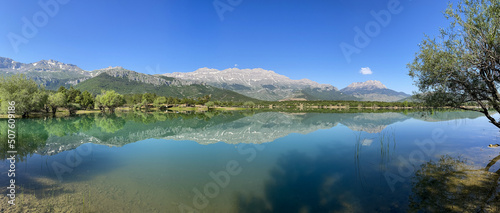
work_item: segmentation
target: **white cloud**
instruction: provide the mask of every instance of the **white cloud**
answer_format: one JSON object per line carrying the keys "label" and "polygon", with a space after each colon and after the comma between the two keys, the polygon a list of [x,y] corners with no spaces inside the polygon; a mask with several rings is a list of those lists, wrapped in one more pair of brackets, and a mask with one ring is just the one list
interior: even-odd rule
{"label": "white cloud", "polygon": [[363,67],[365,68],[361,68],[359,72],[364,75],[371,75],[373,73],[371,69],[368,67]]}

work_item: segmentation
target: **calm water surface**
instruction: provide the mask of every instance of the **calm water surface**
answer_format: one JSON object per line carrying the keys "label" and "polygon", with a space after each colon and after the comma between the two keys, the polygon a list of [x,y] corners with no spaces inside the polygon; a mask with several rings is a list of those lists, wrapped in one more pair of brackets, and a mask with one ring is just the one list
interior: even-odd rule
{"label": "calm water surface", "polygon": [[89,115],[76,117],[17,120],[19,153],[16,165],[16,206],[10,206],[7,202],[8,170],[9,166],[6,142],[6,120],[1,121],[2,159],[0,166],[0,211],[11,212],[349,212],[474,211],[482,209],[496,212],[499,203],[498,192],[499,149],[487,148],[488,144],[500,143],[500,132],[479,114],[469,112],[311,113],[296,114],[272,112],[250,113],[237,113],[175,114],[153,113],[149,114]]}

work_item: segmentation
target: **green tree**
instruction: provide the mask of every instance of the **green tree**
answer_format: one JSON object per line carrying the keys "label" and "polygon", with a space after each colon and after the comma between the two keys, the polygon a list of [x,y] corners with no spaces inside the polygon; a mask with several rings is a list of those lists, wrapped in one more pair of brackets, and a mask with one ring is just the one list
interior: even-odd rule
{"label": "green tree", "polygon": [[[426,37],[420,45],[420,49],[412,63],[408,64],[409,74],[415,81],[421,93],[417,96],[431,106],[449,106],[462,109],[478,111],[484,114],[492,124],[500,128],[500,121],[492,117],[493,111],[500,112],[500,97],[497,86],[500,82],[500,0],[462,0],[455,9],[451,4],[445,13],[445,17],[452,20],[449,27],[441,30],[441,35],[437,38]],[[478,104],[478,108],[464,107],[469,101]]]}
{"label": "green tree", "polygon": [[95,108],[98,108],[103,114],[105,111],[105,106],[102,102],[101,99],[102,95],[97,95],[94,102]]}
{"label": "green tree", "polygon": [[38,86],[34,80],[28,78],[24,75],[15,75],[7,77],[0,77],[0,93],[1,107],[0,111],[7,114],[9,102],[15,101],[15,112],[22,115],[22,117],[27,117],[30,112],[39,111],[43,108],[47,99],[47,94],[42,86]]}
{"label": "green tree", "polygon": [[85,91],[81,94],[80,105],[81,105],[83,109],[93,109],[94,103],[94,98],[90,92],[86,91]]}
{"label": "green tree", "polygon": [[196,104],[203,105],[209,101],[211,97],[211,95],[205,95],[203,96],[198,98]]}
{"label": "green tree", "polygon": [[77,96],[78,98],[81,94],[81,91],[77,89],[75,89],[72,85],[69,90],[66,91],[67,98],[67,102],[70,103],[79,103],[79,101],[77,101]]}
{"label": "green tree", "polygon": [[99,100],[102,105],[107,107],[110,113],[114,113],[115,108],[122,106],[125,104],[125,99],[124,101],[123,95],[121,95],[117,93],[113,90],[105,91],[103,90]]}
{"label": "green tree", "polygon": [[65,107],[67,103],[67,99],[65,95],[66,94],[60,93],[62,92],[59,92],[49,95],[47,104],[51,109],[52,113],[55,115],[58,107]]}
{"label": "green tree", "polygon": [[161,97],[157,97],[154,102],[153,105],[158,108],[161,108],[167,101],[166,97],[160,96]]}
{"label": "green tree", "polygon": [[205,103],[205,107],[206,105],[208,109],[209,109],[214,106],[215,106],[215,103],[213,101],[209,101]]}
{"label": "green tree", "polygon": [[156,98],[156,94],[152,93],[144,93],[142,96],[142,104],[145,106],[146,112],[149,110],[149,105],[153,103]]}
{"label": "green tree", "polygon": [[81,105],[77,103],[68,103],[67,102],[66,107],[68,110],[70,115],[75,115],[77,110],[80,110],[81,109]]}
{"label": "green tree", "polygon": [[57,91],[58,92],[62,92],[60,93],[66,94],[67,92],[67,90],[64,86],[60,86]]}
{"label": "green tree", "polygon": [[252,108],[255,106],[255,103],[251,101],[248,101],[242,104],[247,107]]}

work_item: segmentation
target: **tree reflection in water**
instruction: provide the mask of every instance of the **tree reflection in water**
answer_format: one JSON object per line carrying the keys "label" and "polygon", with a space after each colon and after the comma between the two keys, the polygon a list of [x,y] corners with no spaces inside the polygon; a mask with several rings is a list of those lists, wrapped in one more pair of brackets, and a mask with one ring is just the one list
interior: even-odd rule
{"label": "tree reflection in water", "polygon": [[498,183],[500,171],[490,172],[489,169],[500,159],[500,155],[495,158],[483,169],[475,169],[470,165],[467,164],[466,160],[459,158],[455,158],[445,155],[440,158],[437,162],[430,161],[422,165],[413,178],[412,187],[412,193],[409,198],[410,202],[409,204],[410,212],[500,212],[500,201],[498,195]]}

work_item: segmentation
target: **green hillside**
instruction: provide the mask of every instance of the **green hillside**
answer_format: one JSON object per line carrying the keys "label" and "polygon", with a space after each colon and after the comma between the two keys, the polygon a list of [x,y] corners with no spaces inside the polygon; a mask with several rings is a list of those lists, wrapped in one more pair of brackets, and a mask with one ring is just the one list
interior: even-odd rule
{"label": "green hillside", "polygon": [[[86,90],[94,94],[99,94],[103,90],[114,90],[121,94],[130,94],[155,93],[162,96],[167,96],[183,98],[183,97],[192,98],[210,94],[213,100],[226,101],[259,101],[232,91],[217,88],[210,86],[201,85],[197,84],[176,86],[174,85],[162,85],[158,86],[151,84],[130,80],[124,77],[115,77],[111,76],[106,73],[101,73],[101,74],[93,78],[84,81],[74,86],[82,91]],[[169,78],[168,80],[173,80],[173,78]]]}
{"label": "green hillside", "polygon": [[345,94],[341,92],[332,90],[330,91],[323,91],[319,89],[304,89],[301,91],[302,95],[296,97],[300,98],[304,98],[308,100],[359,100],[359,98],[357,98],[351,95]]}

